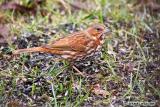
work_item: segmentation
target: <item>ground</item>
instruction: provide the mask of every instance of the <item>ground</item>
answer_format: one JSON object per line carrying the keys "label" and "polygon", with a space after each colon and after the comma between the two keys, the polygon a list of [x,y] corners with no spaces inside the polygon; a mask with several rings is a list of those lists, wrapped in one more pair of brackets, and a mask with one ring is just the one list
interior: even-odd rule
{"label": "ground", "polygon": [[[52,107],[50,106],[59,107],[95,107],[124,106],[126,105],[135,106],[128,103],[131,102],[144,102],[138,105],[144,106],[142,104],[147,103],[145,106],[156,106],[160,105],[160,55],[160,16],[159,11],[160,7],[159,3],[154,0],[151,2],[147,0],[140,0],[141,2],[134,0],[126,1],[128,0],[74,0],[48,0],[44,1],[38,0],[33,1],[25,0],[22,1],[18,0],[0,0],[0,15],[0,106],[17,107],[38,107]],[[71,68],[68,61],[60,60],[58,56],[43,53],[23,54],[16,56],[12,56],[12,51],[16,49],[33,47],[43,45],[73,32],[85,29],[90,25],[96,23],[103,23],[111,29],[111,34],[106,37],[101,53],[94,56],[94,58],[79,62],[75,62],[75,64],[80,71],[88,75],[84,78]],[[151,3],[155,6],[150,5]]]}

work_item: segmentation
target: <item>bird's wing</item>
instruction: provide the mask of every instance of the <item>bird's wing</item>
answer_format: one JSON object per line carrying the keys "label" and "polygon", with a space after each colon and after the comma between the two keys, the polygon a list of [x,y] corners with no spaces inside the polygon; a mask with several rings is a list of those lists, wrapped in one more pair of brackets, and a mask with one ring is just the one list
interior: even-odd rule
{"label": "bird's wing", "polygon": [[77,51],[82,52],[86,50],[87,44],[90,40],[83,32],[77,32],[79,33],[75,33],[66,37],[60,39],[55,41],[51,44],[45,45],[42,47],[50,49],[55,49],[61,51]]}

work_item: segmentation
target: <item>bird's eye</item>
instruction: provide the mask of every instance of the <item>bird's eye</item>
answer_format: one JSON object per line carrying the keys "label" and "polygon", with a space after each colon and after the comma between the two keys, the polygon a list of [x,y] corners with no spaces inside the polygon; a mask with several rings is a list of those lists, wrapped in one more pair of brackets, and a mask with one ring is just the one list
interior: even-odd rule
{"label": "bird's eye", "polygon": [[96,28],[96,29],[98,32],[103,30],[100,28]]}

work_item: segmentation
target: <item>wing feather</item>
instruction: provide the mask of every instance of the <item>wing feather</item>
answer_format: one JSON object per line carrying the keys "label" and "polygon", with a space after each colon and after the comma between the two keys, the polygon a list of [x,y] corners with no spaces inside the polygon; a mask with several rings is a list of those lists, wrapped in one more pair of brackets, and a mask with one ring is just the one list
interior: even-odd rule
{"label": "wing feather", "polygon": [[58,40],[52,42],[52,44],[45,45],[42,47],[50,49],[54,49],[62,51],[75,51],[84,52],[86,48],[87,44],[90,40],[91,39],[86,36],[85,35],[83,32],[77,32],[79,33],[75,33],[71,35],[70,35],[67,37],[62,38]]}

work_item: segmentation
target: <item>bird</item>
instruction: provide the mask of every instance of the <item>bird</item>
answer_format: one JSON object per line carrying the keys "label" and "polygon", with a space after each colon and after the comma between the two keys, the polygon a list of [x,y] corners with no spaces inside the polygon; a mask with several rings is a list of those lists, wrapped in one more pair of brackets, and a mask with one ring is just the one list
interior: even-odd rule
{"label": "bird", "polygon": [[37,52],[50,53],[55,55],[59,55],[62,59],[68,60],[69,62],[80,61],[86,58],[86,57],[94,55],[95,52],[100,50],[104,42],[106,33],[110,32],[109,28],[107,27],[103,24],[94,24],[90,26],[87,29],[72,33],[67,36],[63,37],[51,42],[51,43],[36,47],[27,48],[23,49],[20,49],[13,51],[14,56],[15,55],[23,53],[30,53]]}

